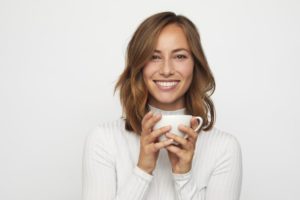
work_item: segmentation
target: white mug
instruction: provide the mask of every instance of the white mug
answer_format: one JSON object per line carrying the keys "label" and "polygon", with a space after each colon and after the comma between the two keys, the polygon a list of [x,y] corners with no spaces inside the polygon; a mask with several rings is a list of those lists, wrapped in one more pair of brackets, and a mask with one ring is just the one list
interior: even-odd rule
{"label": "white mug", "polygon": [[[171,130],[168,132],[170,132],[181,137],[182,137],[186,138],[185,133],[184,133],[178,129],[178,126],[181,124],[186,125],[184,126],[190,127],[191,125],[190,123],[193,116],[191,115],[162,115],[161,119],[154,125],[153,129],[155,130],[165,126],[171,125]],[[198,124],[199,124],[194,131],[197,132],[201,127],[203,123],[203,119],[200,117],[198,116],[194,117],[198,120]],[[165,135],[161,135],[159,138],[159,141],[162,141],[167,139]],[[172,143],[176,144],[178,143],[174,142]]]}

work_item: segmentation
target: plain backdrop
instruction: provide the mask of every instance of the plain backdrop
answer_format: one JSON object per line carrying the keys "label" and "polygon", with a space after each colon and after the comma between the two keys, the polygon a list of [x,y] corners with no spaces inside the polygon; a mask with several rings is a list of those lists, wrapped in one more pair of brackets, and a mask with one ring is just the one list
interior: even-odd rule
{"label": "plain backdrop", "polygon": [[124,68],[126,47],[130,38],[137,27],[146,17],[161,11],[173,11],[177,14],[183,14],[192,20],[199,29],[204,50],[216,80],[216,90],[213,96],[217,112],[216,126],[220,129],[235,135],[241,144],[243,157],[243,178],[241,200],[300,200],[300,164],[299,157],[300,122],[299,117],[300,105],[299,55],[300,49],[300,3],[296,0],[229,0],[169,1],[165,0],[141,1],[105,1],[87,0],[83,1],[57,0],[46,1],[28,0],[0,0],[0,200],[81,200],[81,190],[82,156],[84,140],[88,132],[100,122],[113,120],[122,115],[118,95],[113,95],[114,86],[119,75]]}

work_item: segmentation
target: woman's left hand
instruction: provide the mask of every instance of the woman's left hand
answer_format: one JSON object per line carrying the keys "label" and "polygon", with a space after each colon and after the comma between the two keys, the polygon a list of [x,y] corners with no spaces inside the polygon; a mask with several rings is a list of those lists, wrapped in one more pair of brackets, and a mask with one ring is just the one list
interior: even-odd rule
{"label": "woman's left hand", "polygon": [[171,162],[172,168],[172,172],[176,174],[181,174],[189,172],[191,170],[193,157],[195,149],[198,133],[194,131],[198,125],[197,119],[193,117],[191,120],[191,128],[183,125],[178,126],[179,130],[186,134],[187,138],[184,138],[176,135],[169,132],[166,135],[166,137],[172,139],[179,144],[177,145],[170,145],[166,147],[165,147],[168,151],[168,155]]}

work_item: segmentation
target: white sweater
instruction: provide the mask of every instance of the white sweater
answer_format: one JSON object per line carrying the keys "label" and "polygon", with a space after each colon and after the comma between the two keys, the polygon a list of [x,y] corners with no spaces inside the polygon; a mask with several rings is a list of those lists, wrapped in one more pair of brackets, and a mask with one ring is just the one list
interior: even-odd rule
{"label": "white sweater", "polygon": [[[240,145],[236,138],[232,135],[214,128],[207,132],[201,131],[197,141],[191,171],[185,174],[173,174],[166,150],[162,149],[159,154],[158,161],[152,176],[137,167],[139,152],[139,135],[125,130],[125,123],[121,118],[112,122],[102,123],[88,133],[86,138],[83,156],[83,191],[82,189],[83,200],[180,200],[238,200],[240,195],[242,180],[242,155]],[[183,114],[185,110],[165,111],[150,106],[151,110],[165,114]]]}

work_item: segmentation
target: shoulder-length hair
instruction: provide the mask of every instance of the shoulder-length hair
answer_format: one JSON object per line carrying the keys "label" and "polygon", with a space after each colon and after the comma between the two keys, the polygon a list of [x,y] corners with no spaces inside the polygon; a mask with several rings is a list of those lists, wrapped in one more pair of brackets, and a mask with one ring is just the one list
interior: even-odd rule
{"label": "shoulder-length hair", "polygon": [[177,15],[172,12],[162,12],[153,15],[144,20],[137,29],[130,40],[126,50],[126,67],[116,83],[114,91],[119,90],[120,100],[123,111],[123,117],[125,121],[125,129],[140,134],[142,130],[141,126],[141,122],[145,114],[149,111],[148,102],[149,93],[143,79],[142,72],[144,66],[150,59],[155,49],[159,34],[166,25],[172,24],[176,24],[181,27],[185,34],[191,51],[194,62],[194,69],[192,82],[188,90],[185,94],[185,103],[186,113],[195,116],[201,116],[203,119],[203,126],[202,130],[208,131],[213,127],[215,120],[215,108],[213,102],[210,97],[213,93],[215,89],[215,81],[212,73],[210,69],[206,58],[204,54],[200,40],[200,36],[196,26],[186,17],[182,15]]}

